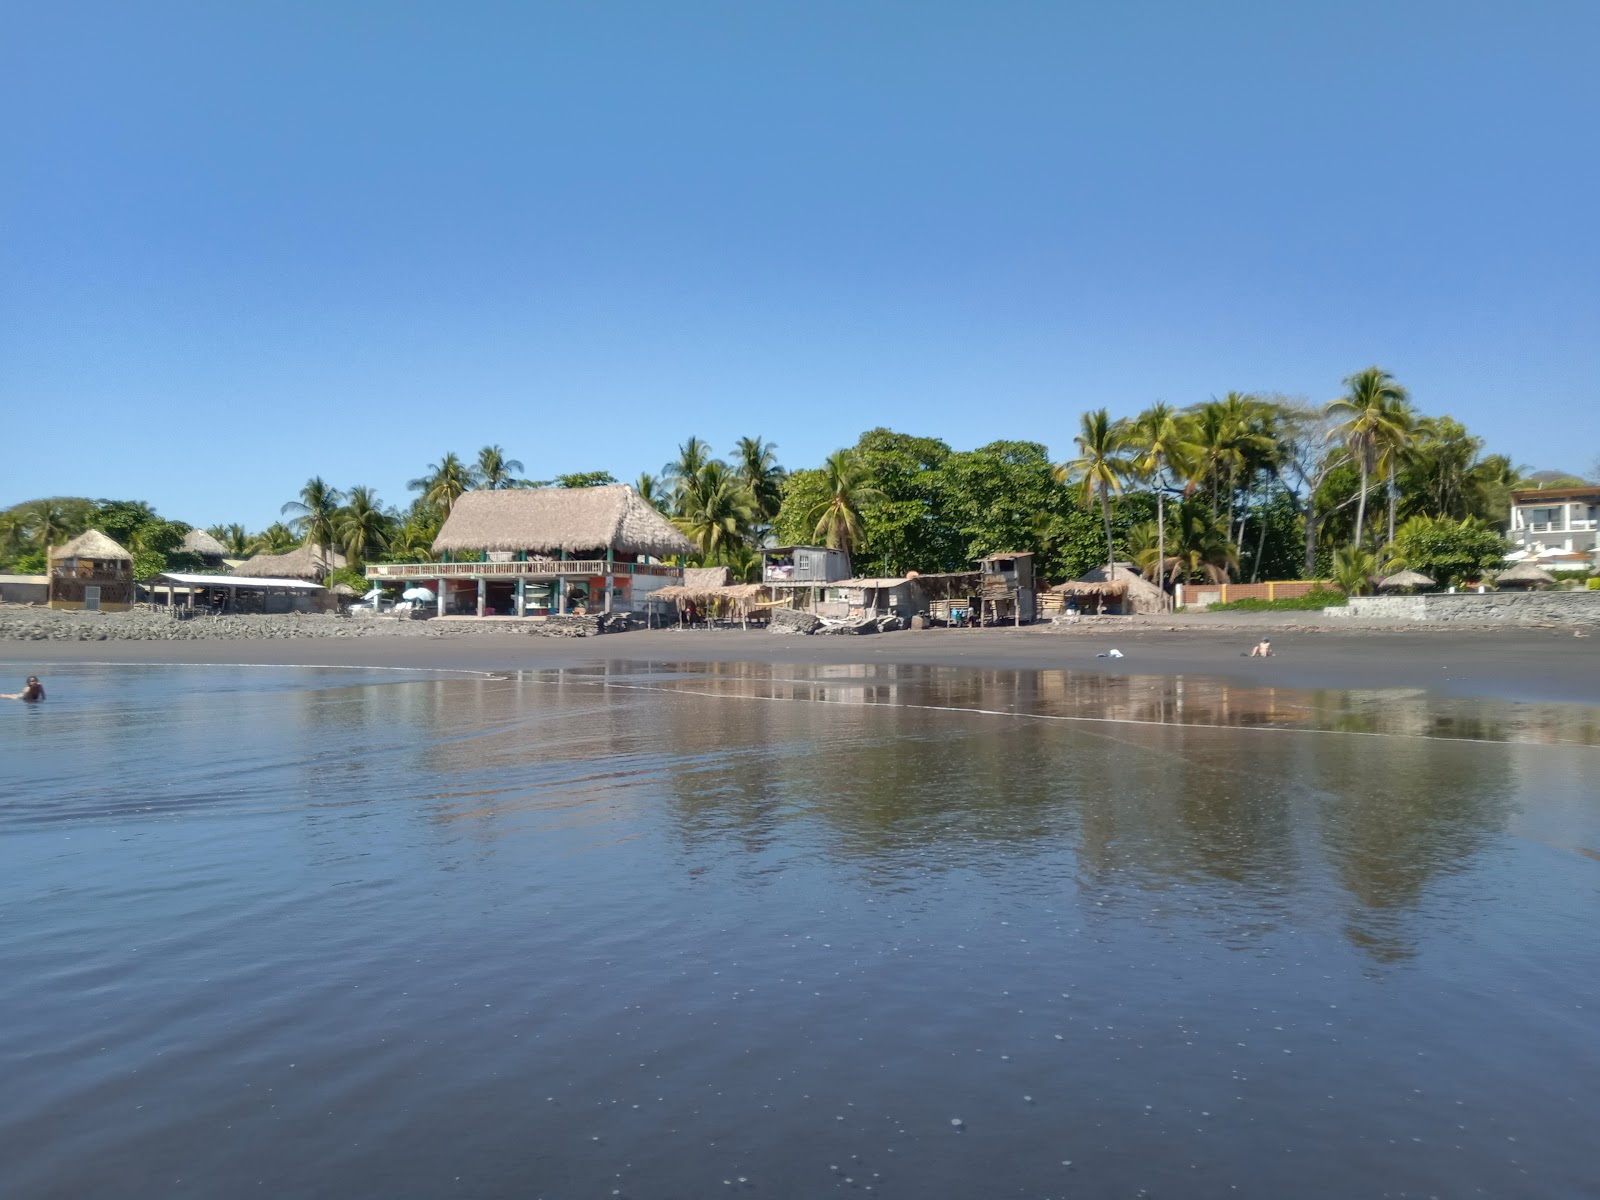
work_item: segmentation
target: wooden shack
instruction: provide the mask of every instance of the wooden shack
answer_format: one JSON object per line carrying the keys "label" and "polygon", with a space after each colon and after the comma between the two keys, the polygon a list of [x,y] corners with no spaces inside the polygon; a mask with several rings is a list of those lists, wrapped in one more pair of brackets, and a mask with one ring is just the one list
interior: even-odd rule
{"label": "wooden shack", "polygon": [[121,612],[129,609],[134,601],[133,558],[128,551],[102,532],[92,529],[48,552],[48,607],[57,609]]}
{"label": "wooden shack", "polygon": [[1013,623],[1017,625],[1034,620],[1036,615],[1036,594],[1034,574],[1034,556],[1032,552],[996,552],[977,559],[981,578],[980,619],[985,624]]}

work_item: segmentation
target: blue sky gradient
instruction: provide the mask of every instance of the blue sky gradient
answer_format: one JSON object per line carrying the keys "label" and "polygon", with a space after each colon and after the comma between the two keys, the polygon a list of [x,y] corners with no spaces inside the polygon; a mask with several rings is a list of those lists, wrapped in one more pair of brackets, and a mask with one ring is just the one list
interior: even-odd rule
{"label": "blue sky gradient", "polygon": [[1600,4],[1129,5],[868,3],[404,4],[323,3],[11,5],[0,38],[0,402],[8,450],[0,505],[51,493],[146,498],[174,519],[264,526],[312,473],[406,503],[405,482],[442,454],[500,442],[538,478],[569,470],[655,471],[690,433],[725,451],[741,433],[775,439],[786,465],[807,465],[880,423],[969,447],[1001,438],[1037,439],[1065,457],[1081,410],[1193,403],[1235,388],[1330,399],[1346,374],[1374,362],[1396,373],[1425,412],[1451,412],[1520,463],[1587,472],[1600,451],[1600,153]]}

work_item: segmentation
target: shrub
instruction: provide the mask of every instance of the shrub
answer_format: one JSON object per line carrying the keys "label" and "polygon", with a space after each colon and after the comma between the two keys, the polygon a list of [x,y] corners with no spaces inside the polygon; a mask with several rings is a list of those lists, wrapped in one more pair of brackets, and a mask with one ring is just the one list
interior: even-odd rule
{"label": "shrub", "polygon": [[1207,610],[1212,612],[1225,611],[1254,612],[1319,610],[1328,607],[1347,605],[1348,596],[1340,591],[1320,588],[1316,588],[1302,596],[1270,600],[1252,598],[1208,605]]}

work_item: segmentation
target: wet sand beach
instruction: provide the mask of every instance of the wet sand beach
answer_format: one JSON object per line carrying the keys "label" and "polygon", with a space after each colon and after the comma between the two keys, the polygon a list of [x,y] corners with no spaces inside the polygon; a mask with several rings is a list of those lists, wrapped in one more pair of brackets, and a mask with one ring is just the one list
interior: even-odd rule
{"label": "wet sand beach", "polygon": [[[176,642],[52,642],[0,641],[0,663],[46,672],[52,663],[299,665],[484,670],[521,670],[615,662],[742,662],[803,665],[898,664],[995,669],[1067,669],[1116,675],[1207,676],[1285,687],[1354,689],[1425,688],[1443,695],[1491,697],[1512,700],[1600,704],[1600,637],[1575,638],[1571,629],[1380,631],[1311,628],[1242,621],[1214,627],[1108,626],[1064,633],[1044,628],[976,631],[931,630],[858,637],[808,637],[753,631],[644,631],[577,639],[548,639],[510,631],[435,637],[287,638]],[[1276,656],[1266,660],[1246,658],[1249,647],[1265,635],[1272,639]],[[1114,647],[1124,652],[1122,659],[1098,658]]]}

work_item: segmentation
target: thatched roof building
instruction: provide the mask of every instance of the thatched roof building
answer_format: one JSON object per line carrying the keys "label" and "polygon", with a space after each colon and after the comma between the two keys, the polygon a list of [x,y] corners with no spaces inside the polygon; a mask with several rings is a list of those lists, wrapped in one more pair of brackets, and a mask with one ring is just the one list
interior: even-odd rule
{"label": "thatched roof building", "polygon": [[1122,614],[1155,614],[1167,611],[1167,598],[1162,590],[1122,563],[1117,563],[1110,571],[1104,566],[1093,569],[1077,580],[1056,585],[1051,589],[1053,593],[1093,600],[1108,607],[1113,606]]}
{"label": "thatched roof building", "polygon": [[221,543],[204,529],[192,528],[185,536],[178,549],[181,551],[219,560],[226,556],[228,550]]}
{"label": "thatched roof building", "polygon": [[1525,587],[1530,588],[1542,585],[1550,585],[1556,582],[1555,577],[1531,562],[1524,561],[1500,573],[1495,579],[1496,587]]}
{"label": "thatched roof building", "polygon": [[1383,590],[1395,590],[1403,588],[1428,587],[1435,585],[1435,581],[1430,577],[1414,570],[1406,569],[1384,577],[1378,582],[1378,587]]}
{"label": "thatched roof building", "polygon": [[642,555],[659,558],[693,552],[691,542],[629,485],[610,485],[591,488],[551,488],[524,490],[481,490],[464,493],[455,503],[432,547],[437,554],[473,550],[571,554],[609,549],[622,556]]}
{"label": "thatched roof building", "polygon": [[337,551],[330,550],[326,559],[318,546],[306,545],[282,555],[257,555],[241,563],[233,572],[235,576],[251,578],[264,577],[298,579],[321,582],[331,570],[346,566],[346,558]]}
{"label": "thatched roof building", "polygon": [[53,560],[78,559],[109,562],[116,561],[133,562],[131,553],[108,536],[96,529],[90,529],[61,546],[50,549],[48,557]]}

